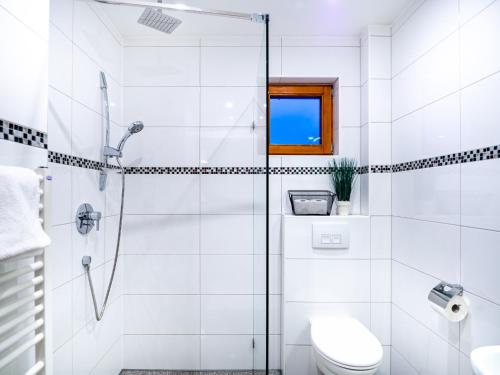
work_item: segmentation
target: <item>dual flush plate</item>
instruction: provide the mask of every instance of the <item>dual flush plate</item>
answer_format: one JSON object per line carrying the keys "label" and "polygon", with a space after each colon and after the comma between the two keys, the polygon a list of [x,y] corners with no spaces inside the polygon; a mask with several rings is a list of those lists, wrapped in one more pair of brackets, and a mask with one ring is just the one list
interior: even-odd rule
{"label": "dual flush plate", "polygon": [[312,223],[312,247],[320,249],[345,249],[349,248],[349,225],[346,223]]}

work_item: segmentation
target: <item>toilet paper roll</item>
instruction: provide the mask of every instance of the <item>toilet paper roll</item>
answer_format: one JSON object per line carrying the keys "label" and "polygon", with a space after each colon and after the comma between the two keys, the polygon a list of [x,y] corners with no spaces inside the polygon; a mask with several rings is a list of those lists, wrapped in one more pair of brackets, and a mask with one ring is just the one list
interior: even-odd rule
{"label": "toilet paper roll", "polygon": [[458,322],[464,320],[468,313],[468,304],[465,298],[460,294],[450,295],[450,293],[435,288],[430,292],[428,300],[431,306],[434,310],[447,319],[452,322]]}

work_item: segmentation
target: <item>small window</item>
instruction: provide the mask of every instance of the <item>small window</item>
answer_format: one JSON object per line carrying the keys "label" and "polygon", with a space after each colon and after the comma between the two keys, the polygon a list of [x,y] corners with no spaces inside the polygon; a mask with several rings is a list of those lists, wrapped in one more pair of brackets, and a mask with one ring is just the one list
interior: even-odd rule
{"label": "small window", "polygon": [[333,124],[332,117],[333,107],[331,86],[323,85],[270,85],[268,103],[270,107],[269,144],[270,154],[299,155],[323,155],[332,154]]}

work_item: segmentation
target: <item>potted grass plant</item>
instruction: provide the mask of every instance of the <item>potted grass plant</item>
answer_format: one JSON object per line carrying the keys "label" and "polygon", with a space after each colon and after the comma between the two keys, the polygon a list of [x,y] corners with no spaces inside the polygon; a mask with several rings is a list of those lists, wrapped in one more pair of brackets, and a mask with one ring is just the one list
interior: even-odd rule
{"label": "potted grass plant", "polygon": [[358,168],[356,159],[342,158],[337,161],[334,158],[330,165],[331,181],[337,197],[337,215],[346,216],[350,214],[351,206],[350,199],[353,187],[358,175]]}

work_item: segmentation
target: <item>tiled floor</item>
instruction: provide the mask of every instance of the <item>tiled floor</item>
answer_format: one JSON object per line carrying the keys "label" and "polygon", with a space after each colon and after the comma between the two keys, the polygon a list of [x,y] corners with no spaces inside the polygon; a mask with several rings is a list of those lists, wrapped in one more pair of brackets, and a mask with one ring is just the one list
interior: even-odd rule
{"label": "tiled floor", "polygon": [[[159,370],[125,370],[125,369],[121,371],[120,375],[265,375],[265,371],[261,370],[217,370],[195,371],[181,371]],[[270,370],[268,375],[281,375],[281,370]]]}

